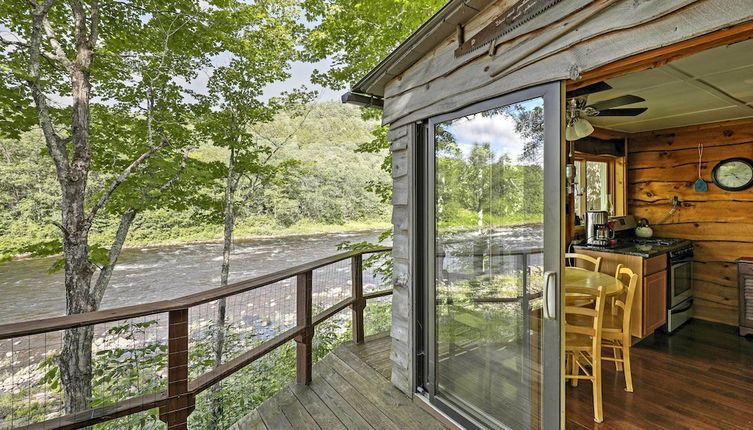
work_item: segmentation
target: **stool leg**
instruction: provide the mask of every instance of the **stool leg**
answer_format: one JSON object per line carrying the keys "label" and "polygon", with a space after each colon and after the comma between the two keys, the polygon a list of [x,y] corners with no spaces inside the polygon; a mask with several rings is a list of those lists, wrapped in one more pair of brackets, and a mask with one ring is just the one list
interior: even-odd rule
{"label": "stool leg", "polygon": [[626,386],[626,392],[633,392],[633,387],[631,367],[630,358],[630,345],[623,345],[623,352],[622,352],[624,367],[624,371]]}

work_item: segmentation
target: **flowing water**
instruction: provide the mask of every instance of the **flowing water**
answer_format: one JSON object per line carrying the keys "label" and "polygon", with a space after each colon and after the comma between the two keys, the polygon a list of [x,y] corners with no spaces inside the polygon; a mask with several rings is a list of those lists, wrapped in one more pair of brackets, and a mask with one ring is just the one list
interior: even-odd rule
{"label": "flowing water", "polygon": [[[219,278],[222,259],[222,244],[194,244],[123,250],[102,303],[102,309],[138,304],[179,297],[219,286]],[[379,231],[324,234],[255,239],[236,242],[231,263],[230,282],[246,279],[277,271],[338,253],[336,246],[344,241],[356,242],[365,241],[375,242]],[[46,272],[57,258],[20,260],[0,263],[0,324],[64,315],[65,307],[64,289],[62,272],[50,275]]]}

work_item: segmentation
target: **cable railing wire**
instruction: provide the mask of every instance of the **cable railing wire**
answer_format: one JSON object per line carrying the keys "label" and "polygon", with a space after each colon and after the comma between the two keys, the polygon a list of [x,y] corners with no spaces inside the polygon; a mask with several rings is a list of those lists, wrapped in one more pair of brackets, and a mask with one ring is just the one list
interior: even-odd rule
{"label": "cable railing wire", "polygon": [[[334,317],[342,321],[348,308],[353,319],[352,338],[357,342],[363,342],[363,312],[368,300],[379,299],[391,294],[384,274],[377,270],[364,270],[364,260],[389,253],[390,248],[376,248],[371,250],[346,252],[252,279],[176,299],[87,313],[12,324],[0,325],[0,429],[25,428],[80,428],[96,424],[103,428],[145,427],[144,423],[162,421],[170,428],[187,428],[188,418],[197,406],[197,396],[207,396],[223,389],[222,381],[230,377],[241,378],[247,366],[282,348],[294,347],[296,380],[306,382],[311,380],[312,344],[316,325]],[[89,399],[90,409],[66,414],[61,385],[59,355],[62,348],[65,329],[93,327],[92,364],[92,394]],[[217,361],[217,331],[223,332],[221,354]],[[218,307],[223,300],[225,305],[224,321],[218,321]],[[201,397],[199,401],[203,407],[208,401]]]}

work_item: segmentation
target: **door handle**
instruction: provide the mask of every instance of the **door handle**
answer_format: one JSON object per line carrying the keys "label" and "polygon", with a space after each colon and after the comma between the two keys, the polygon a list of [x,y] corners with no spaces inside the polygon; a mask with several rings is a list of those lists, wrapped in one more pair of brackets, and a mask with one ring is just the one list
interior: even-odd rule
{"label": "door handle", "polygon": [[556,320],[557,318],[556,306],[557,302],[556,290],[557,282],[557,273],[553,271],[548,271],[544,273],[544,289],[543,300],[544,318],[548,320]]}

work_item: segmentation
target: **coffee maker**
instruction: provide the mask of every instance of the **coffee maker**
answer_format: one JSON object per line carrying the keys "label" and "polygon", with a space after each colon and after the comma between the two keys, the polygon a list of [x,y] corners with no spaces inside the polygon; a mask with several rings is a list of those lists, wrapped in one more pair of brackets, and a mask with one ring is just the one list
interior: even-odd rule
{"label": "coffee maker", "polygon": [[608,246],[610,242],[615,236],[615,232],[613,228],[609,223],[609,215],[607,211],[587,211],[586,216],[586,221],[587,245],[598,246]]}

